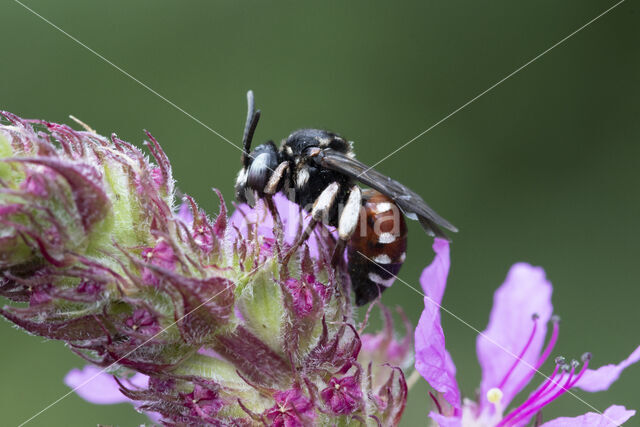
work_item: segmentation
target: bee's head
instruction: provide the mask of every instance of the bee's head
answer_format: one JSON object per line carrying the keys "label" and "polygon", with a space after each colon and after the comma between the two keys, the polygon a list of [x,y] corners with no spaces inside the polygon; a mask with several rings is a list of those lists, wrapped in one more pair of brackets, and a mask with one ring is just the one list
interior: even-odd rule
{"label": "bee's head", "polygon": [[247,156],[248,160],[247,164],[243,166],[238,175],[235,187],[236,199],[241,202],[250,202],[255,191],[261,197],[268,181],[279,162],[278,150],[273,142],[270,141],[266,143],[258,146]]}
{"label": "bee's head", "polygon": [[248,91],[247,95],[248,111],[243,136],[243,141],[242,168],[238,174],[235,187],[236,199],[240,202],[244,202],[253,205],[254,199],[254,195],[263,196],[265,187],[279,162],[279,154],[275,144],[271,141],[256,147],[250,152],[252,141],[261,113],[254,109],[254,99],[252,91]]}

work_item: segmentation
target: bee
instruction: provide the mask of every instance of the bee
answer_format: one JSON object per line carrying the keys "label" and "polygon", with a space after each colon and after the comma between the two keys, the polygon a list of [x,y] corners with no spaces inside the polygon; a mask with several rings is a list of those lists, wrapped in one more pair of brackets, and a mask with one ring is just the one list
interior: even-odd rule
{"label": "bee", "polygon": [[[237,201],[252,203],[253,197],[268,198],[282,190],[289,199],[311,213],[311,221],[285,257],[285,265],[293,251],[308,238],[317,224],[321,222],[337,228],[338,236],[332,263],[338,264],[347,248],[348,269],[357,305],[363,305],[375,299],[392,284],[406,257],[407,233],[404,216],[418,221],[427,233],[435,237],[447,238],[442,229],[457,232],[456,228],[427,205],[419,195],[405,186],[358,161],[353,150],[353,143],[330,131],[315,129],[296,130],[284,140],[278,149],[272,140],[251,149],[251,144],[261,113],[254,109],[253,94],[250,90],[247,94],[248,110],[243,137],[242,167],[237,177],[235,191]],[[360,183],[370,188],[364,190],[356,183]]]}

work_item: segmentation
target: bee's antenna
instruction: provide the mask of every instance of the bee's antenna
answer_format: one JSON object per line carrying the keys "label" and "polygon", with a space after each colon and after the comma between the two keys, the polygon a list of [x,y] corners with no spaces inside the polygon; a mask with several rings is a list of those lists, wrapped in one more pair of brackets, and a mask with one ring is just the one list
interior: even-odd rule
{"label": "bee's antenna", "polygon": [[243,136],[243,146],[242,163],[245,168],[247,168],[249,163],[251,143],[256,128],[261,114],[260,110],[254,112],[254,100],[253,91],[249,90],[247,93],[248,111]]}

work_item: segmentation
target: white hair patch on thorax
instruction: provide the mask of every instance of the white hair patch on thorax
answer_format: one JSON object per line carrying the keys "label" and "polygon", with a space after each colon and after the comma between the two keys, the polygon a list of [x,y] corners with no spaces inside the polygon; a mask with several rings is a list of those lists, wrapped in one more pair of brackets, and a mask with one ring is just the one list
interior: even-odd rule
{"label": "white hair patch on thorax", "polygon": [[331,141],[331,139],[329,138],[317,138],[318,141],[320,146],[323,147],[327,147],[330,145]]}
{"label": "white hair patch on thorax", "polygon": [[296,183],[297,188],[301,189],[305,187],[310,177],[308,168],[305,166],[301,168],[297,174]]}

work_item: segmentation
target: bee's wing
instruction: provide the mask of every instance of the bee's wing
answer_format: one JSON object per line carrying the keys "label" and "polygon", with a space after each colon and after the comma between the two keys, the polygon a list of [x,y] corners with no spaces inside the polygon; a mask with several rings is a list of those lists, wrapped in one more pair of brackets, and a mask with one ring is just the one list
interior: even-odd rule
{"label": "bee's wing", "polygon": [[316,156],[317,162],[323,167],[343,173],[384,194],[391,198],[408,217],[418,219],[425,230],[431,234],[447,239],[447,235],[438,227],[442,227],[454,232],[458,231],[456,227],[440,216],[424,202],[420,196],[402,184],[370,168],[357,160],[342,153],[329,149],[325,149]]}

